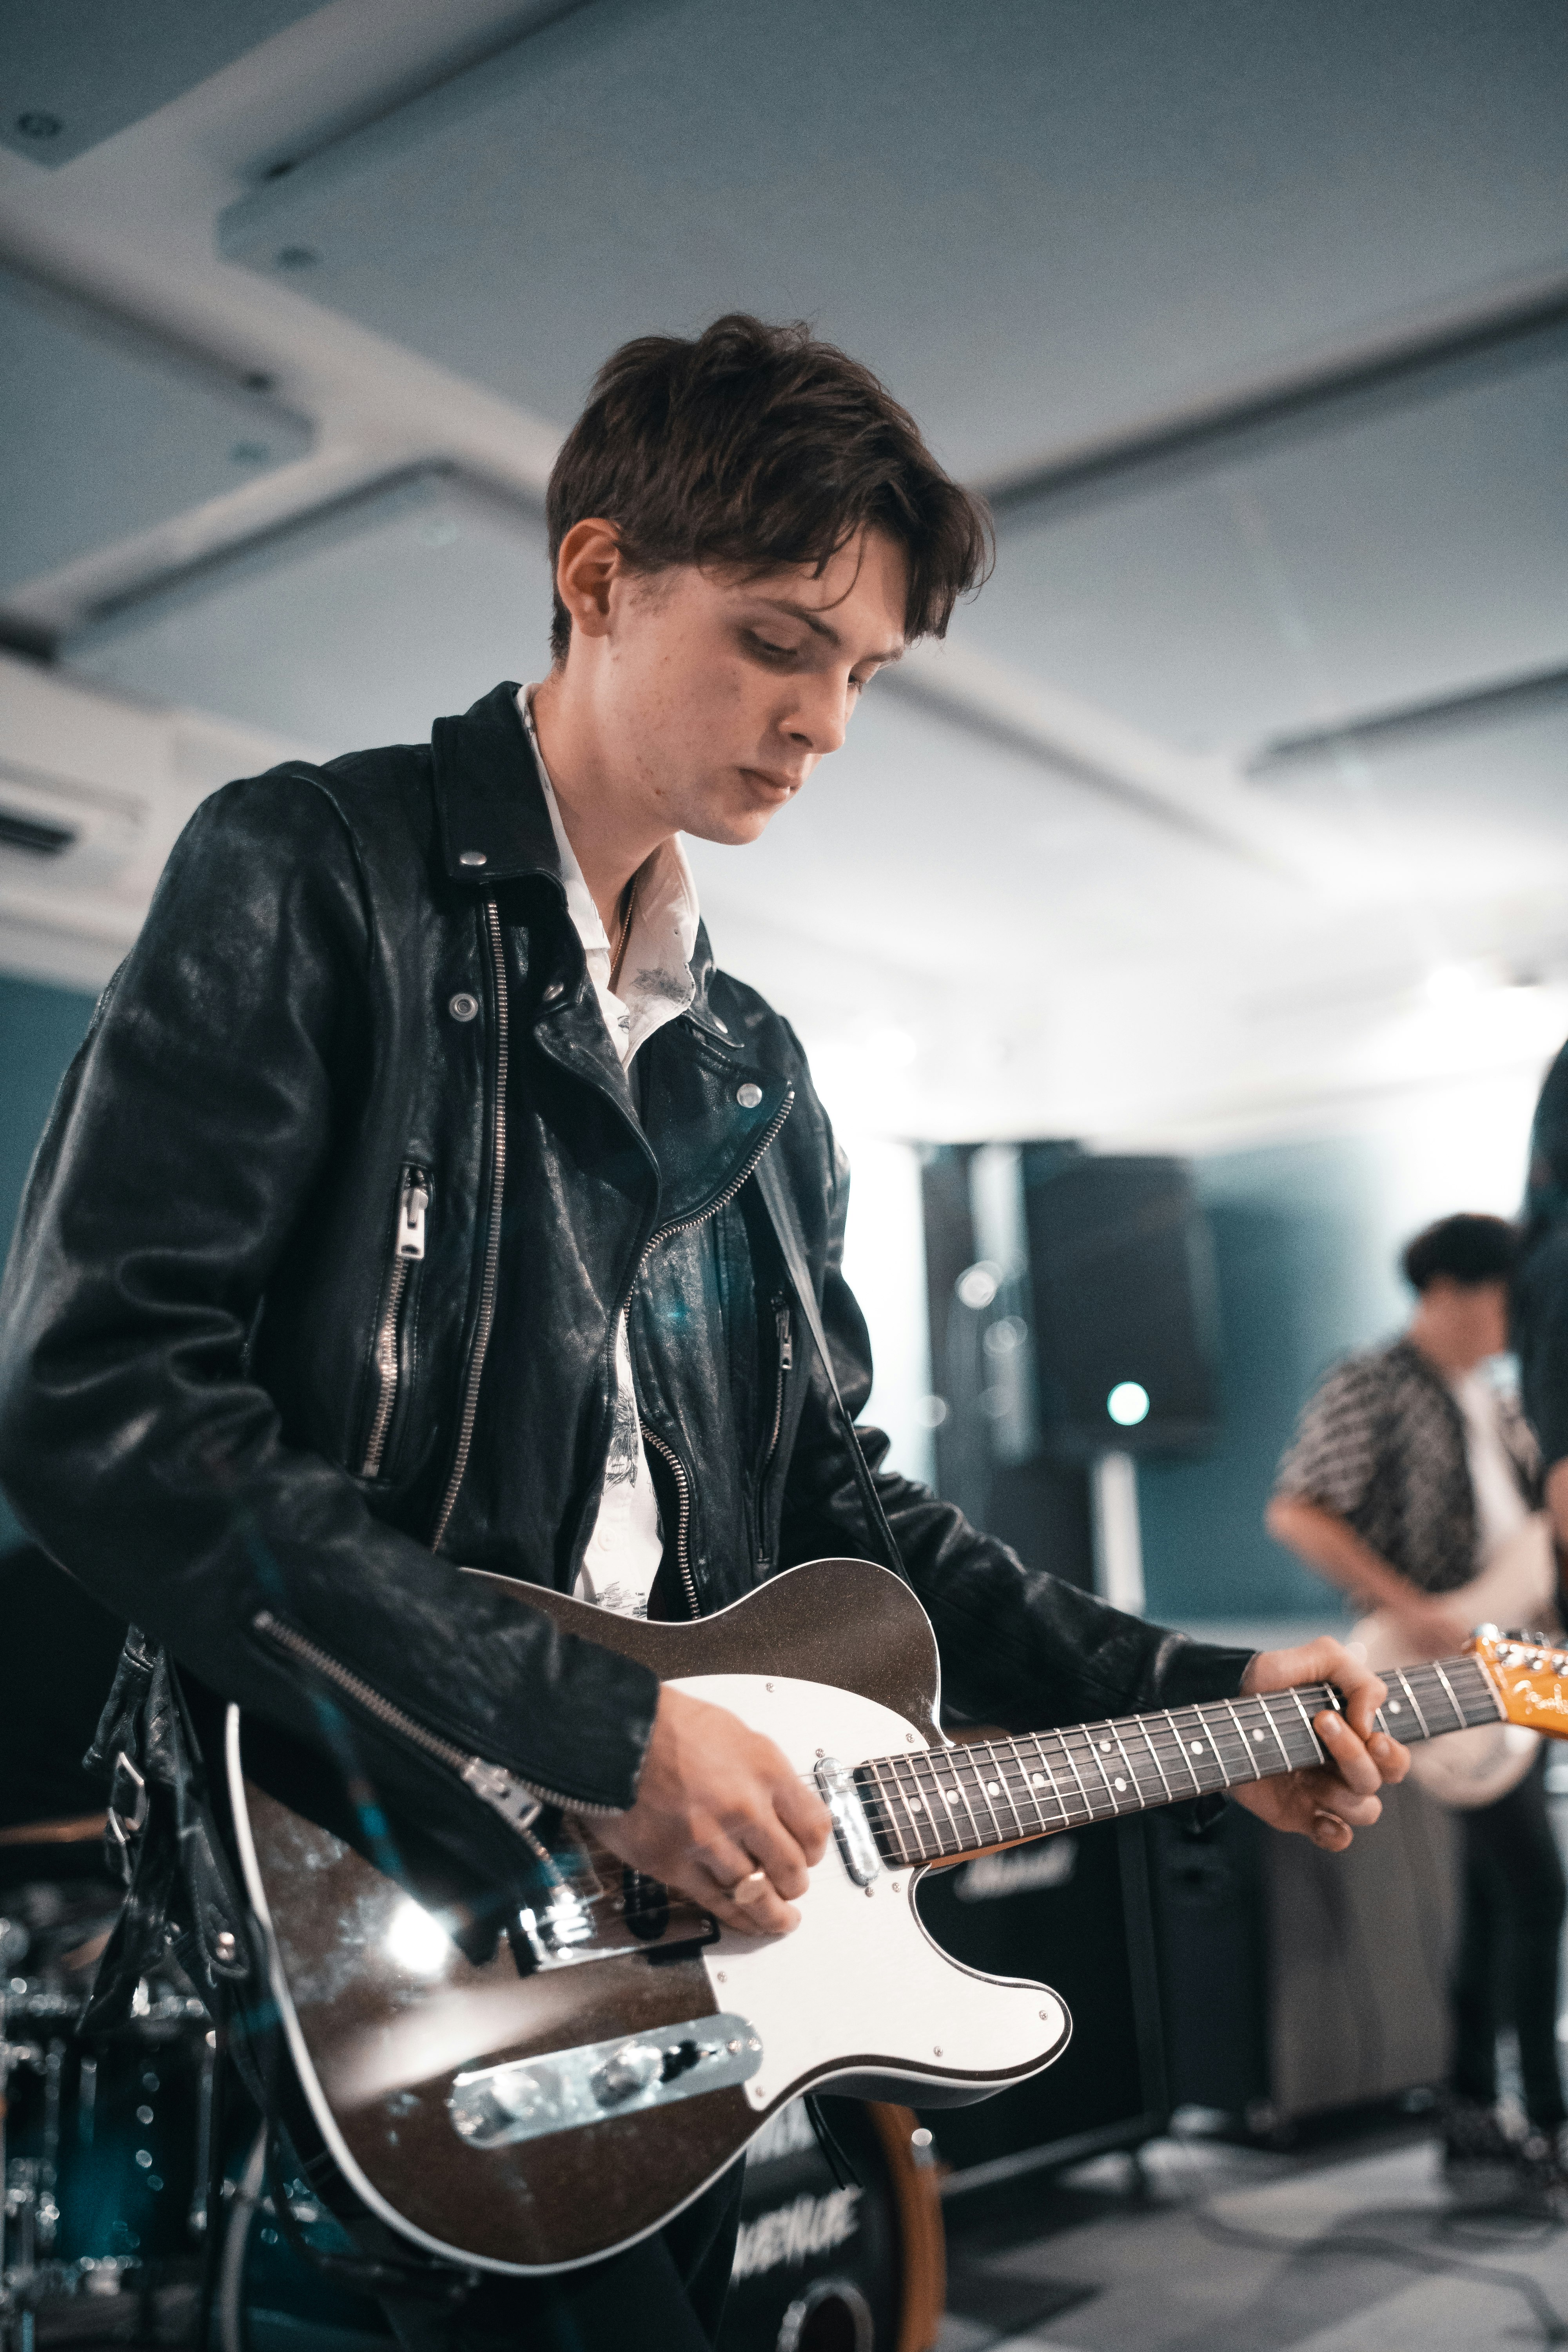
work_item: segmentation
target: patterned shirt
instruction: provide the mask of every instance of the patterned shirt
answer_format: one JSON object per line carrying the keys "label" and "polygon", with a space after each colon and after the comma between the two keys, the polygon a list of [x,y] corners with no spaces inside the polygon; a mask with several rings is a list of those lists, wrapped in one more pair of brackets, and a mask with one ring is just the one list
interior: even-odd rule
{"label": "patterned shirt", "polygon": [[[1452,1591],[1470,1582],[1482,1567],[1475,1494],[1468,1467],[1465,1415],[1441,1374],[1407,1339],[1350,1357],[1331,1370],[1308,1404],[1277,1475],[1276,1493],[1305,1499],[1337,1514],[1395,1570],[1428,1592]],[[1526,1502],[1533,1508],[1538,1499],[1533,1450],[1527,1428],[1510,1399],[1498,1398],[1499,1428]]]}

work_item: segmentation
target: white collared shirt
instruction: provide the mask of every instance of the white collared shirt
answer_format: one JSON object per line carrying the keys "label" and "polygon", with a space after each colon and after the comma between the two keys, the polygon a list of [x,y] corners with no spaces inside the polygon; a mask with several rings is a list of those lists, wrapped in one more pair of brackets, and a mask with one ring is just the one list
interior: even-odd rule
{"label": "white collared shirt", "polygon": [[[588,972],[609,1034],[624,1067],[661,1026],[685,1011],[696,993],[690,965],[700,920],[695,882],[679,841],[673,837],[655,851],[636,876],[630,929],[622,961],[622,993],[612,991],[610,944],[567,833],[534,729],[531,704],[533,687],[520,689],[518,704],[534,756],[558,853],[569,914],[582,941]],[[626,1318],[621,1317],[616,1333],[613,1429],[597,1512],[574,1591],[576,1598],[626,1613],[645,1616],[663,1551],[659,1520],[637,1402]]]}

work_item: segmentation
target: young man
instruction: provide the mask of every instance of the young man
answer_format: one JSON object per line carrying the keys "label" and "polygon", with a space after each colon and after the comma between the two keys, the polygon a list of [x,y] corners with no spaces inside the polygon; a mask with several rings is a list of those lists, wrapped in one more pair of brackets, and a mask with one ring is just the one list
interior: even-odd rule
{"label": "young man", "polygon": [[[850,1425],[871,1387],[866,1328],[840,1271],[847,1175],[789,1025],[712,962],[679,835],[749,843],[840,743],[860,695],[914,636],[941,631],[985,553],[984,511],[935,466],[910,418],[866,371],[800,330],[729,317],[693,341],[647,338],[615,354],[563,449],[549,491],[556,663],[532,694],[505,684],[432,740],[235,783],[204,805],[173,855],[142,937],[103,1003],[44,1139],[7,1281],[0,1472],[39,1538],[100,1597],[168,1643],[192,1688],[234,1697],[319,1748],[311,1693],[257,1628],[280,1609],[372,1689],[554,1801],[612,1809],[604,1833],[624,1859],[753,1934],[787,1933],[827,1835],[826,1815],[771,1743],[609,1652],[473,1587],[459,1561],[623,1608],[681,1617],[722,1606],[792,1562],[858,1553],[906,1575],[936,1624],[949,1693],[967,1712],[1018,1727],[1332,1677],[1350,1706],[1321,1725],[1334,1766],[1247,1790],[1265,1818],[1342,1847],[1406,1759],[1372,1724],[1383,1686],[1333,1643],[1249,1660],[1131,1621],[1022,1563],[922,1487],[881,1467],[887,1441]],[[698,2346],[716,2330],[735,2225],[733,2175],[657,2238],[593,2271],[485,2290],[460,2327],[553,2344]],[[367,1720],[363,1748],[385,1803],[475,1868],[509,1832],[453,1777]],[[752,1172],[771,1154],[798,1237],[795,1276]],[[800,1282],[820,1307],[839,1395],[812,1345]]]}
{"label": "young man", "polygon": [[[1406,1331],[1389,1346],[1350,1357],[1331,1370],[1306,1408],[1267,1514],[1269,1531],[1323,1575],[1408,1628],[1414,1648],[1436,1654],[1457,1648],[1472,1629],[1451,1601],[1521,1528],[1541,1498],[1536,1451],[1517,1408],[1488,1381],[1481,1367],[1508,1346],[1510,1281],[1520,1248],[1517,1228],[1495,1216],[1456,1214],[1431,1226],[1408,1244],[1400,1263],[1417,1301]],[[1460,1812],[1465,1859],[1465,1923],[1454,1991],[1455,2064],[1445,2127],[1450,2163],[1521,2163],[1533,2187],[1557,2191],[1566,2181],[1557,2149],[1565,2116],[1556,2042],[1558,1955],[1565,1903],[1563,1873],[1545,1804],[1543,1748],[1526,1779],[1496,1803]],[[1496,2116],[1498,1999],[1506,1958],[1531,2134],[1521,2150],[1507,2137]]]}

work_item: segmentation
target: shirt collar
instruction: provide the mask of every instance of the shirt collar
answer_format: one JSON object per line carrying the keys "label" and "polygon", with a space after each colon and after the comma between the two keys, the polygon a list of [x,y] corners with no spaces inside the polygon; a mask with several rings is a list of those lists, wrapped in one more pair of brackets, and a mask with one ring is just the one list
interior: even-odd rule
{"label": "shirt collar", "polygon": [[[629,1012],[630,1051],[634,1051],[654,1030],[690,1006],[697,991],[690,962],[697,945],[700,918],[695,880],[679,836],[672,836],[652,853],[637,873],[629,938],[623,961],[622,1002]],[[533,722],[531,698],[536,688],[527,685],[518,690],[517,704],[532,751],[557,850],[568,910],[583,945],[596,988],[608,994],[609,941],[568,835]]]}

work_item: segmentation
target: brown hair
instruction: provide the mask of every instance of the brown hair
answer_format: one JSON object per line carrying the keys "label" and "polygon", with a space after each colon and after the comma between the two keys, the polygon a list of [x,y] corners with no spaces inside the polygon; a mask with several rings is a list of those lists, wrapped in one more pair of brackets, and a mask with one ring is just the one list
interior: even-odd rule
{"label": "brown hair", "polygon": [[[587,516],[615,523],[630,566],[648,573],[681,563],[727,563],[760,571],[808,562],[820,571],[861,528],[876,527],[904,547],[910,562],[906,636],[943,635],[958,595],[979,584],[991,568],[992,528],[984,502],[951,478],[931,457],[912,418],[867,368],[813,335],[804,321],[776,326],[734,312],[716,320],[695,340],[647,335],[622,345],[600,369],[591,397],[559,453],[546,492],[552,575],[566,532]],[[570,616],[555,593],[551,648],[559,662],[569,646]]]}

